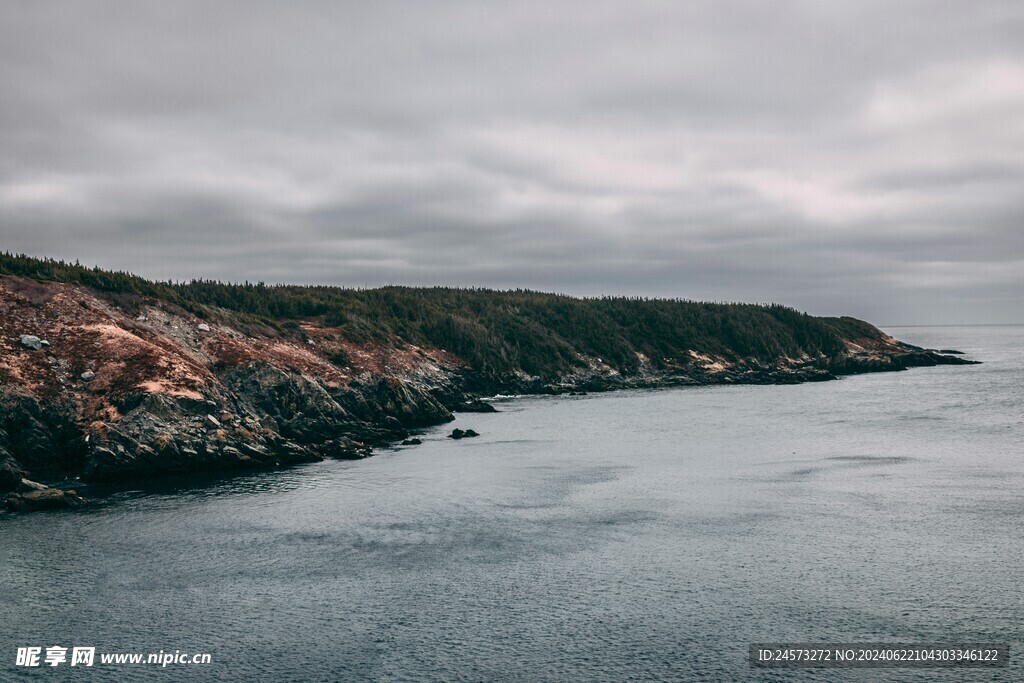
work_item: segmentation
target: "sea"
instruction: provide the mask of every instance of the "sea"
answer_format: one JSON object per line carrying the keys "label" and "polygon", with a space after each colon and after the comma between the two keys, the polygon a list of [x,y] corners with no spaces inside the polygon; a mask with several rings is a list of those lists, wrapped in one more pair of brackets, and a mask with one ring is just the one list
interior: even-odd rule
{"label": "sea", "polygon": [[[363,461],[331,461],[229,478],[177,478],[128,487],[87,490],[94,503],[79,511],[0,515],[0,680],[144,681],[1024,681],[1024,326],[886,328],[895,337],[924,347],[957,349],[983,364],[913,369],[790,386],[714,386],[562,396],[497,398],[495,414],[460,414],[456,422],[424,432],[422,445],[385,449]],[[760,668],[748,661],[750,643],[870,643],[925,645],[997,644],[1010,646],[1008,666],[980,668]],[[119,654],[209,655],[209,663],[101,663],[101,655]],[[18,666],[18,650],[40,647],[40,666]],[[69,663],[75,648],[95,648],[93,667]],[[454,427],[475,429],[481,436],[457,441],[445,437]],[[66,662],[44,663],[52,648],[67,648]]]}

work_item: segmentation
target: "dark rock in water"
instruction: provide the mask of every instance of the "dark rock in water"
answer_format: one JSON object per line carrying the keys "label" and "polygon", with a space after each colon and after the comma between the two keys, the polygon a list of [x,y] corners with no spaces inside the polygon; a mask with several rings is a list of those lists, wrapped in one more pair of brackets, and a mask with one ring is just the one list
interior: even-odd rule
{"label": "dark rock in water", "polygon": [[499,411],[492,405],[479,399],[473,399],[458,404],[453,408],[453,412],[495,413]]}
{"label": "dark rock in water", "polygon": [[480,436],[478,433],[471,429],[464,430],[458,429],[454,429],[448,438],[456,439],[469,438]]}
{"label": "dark rock in water", "polygon": [[473,430],[471,429],[467,429],[466,431],[465,429],[463,436],[466,438],[470,438],[479,436],[479,434]]}
{"label": "dark rock in water", "polygon": [[401,445],[405,446],[414,445],[419,445],[423,442],[418,438],[410,438],[402,441]]}
{"label": "dark rock in water", "polygon": [[326,457],[343,460],[356,460],[365,458],[370,456],[372,452],[371,448],[367,445],[361,442],[343,436],[325,443],[319,450]]}
{"label": "dark rock in water", "polygon": [[942,349],[937,352],[941,354],[952,355],[964,355],[964,352],[958,350],[948,349]]}
{"label": "dark rock in water", "polygon": [[48,488],[41,490],[35,490],[23,493],[12,493],[8,495],[6,503],[8,510],[21,512],[68,508],[77,507],[85,502],[74,490],[65,491],[60,489]]}

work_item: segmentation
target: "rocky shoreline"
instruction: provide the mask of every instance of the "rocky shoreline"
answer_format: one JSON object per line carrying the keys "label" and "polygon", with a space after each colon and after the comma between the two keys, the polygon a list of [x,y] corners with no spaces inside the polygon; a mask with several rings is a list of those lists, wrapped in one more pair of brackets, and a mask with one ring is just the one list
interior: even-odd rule
{"label": "rocky shoreline", "polygon": [[416,430],[452,421],[454,412],[487,412],[495,409],[480,397],[502,394],[565,394],[637,388],[725,384],[788,384],[835,379],[843,375],[972,362],[953,350],[934,351],[903,344],[879,332],[846,341],[846,351],[833,357],[806,355],[767,362],[692,352],[667,368],[641,362],[635,372],[622,373],[596,358],[586,358],[584,368],[553,377],[536,377],[520,371],[497,376],[481,373],[448,351],[394,339],[353,342],[335,330],[307,320],[281,332],[223,315],[203,320],[170,304],[137,297],[110,297],[81,286],[5,276],[0,277],[0,495],[7,495],[7,508],[18,511],[79,506],[83,500],[73,491],[45,483],[121,481],[192,472],[226,472],[279,467],[329,458],[364,458],[382,444],[414,443]]}

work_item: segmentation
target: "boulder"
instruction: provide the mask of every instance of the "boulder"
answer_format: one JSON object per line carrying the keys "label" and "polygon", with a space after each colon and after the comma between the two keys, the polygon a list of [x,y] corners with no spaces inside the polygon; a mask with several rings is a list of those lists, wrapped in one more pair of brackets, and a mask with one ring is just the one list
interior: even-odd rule
{"label": "boulder", "polygon": [[95,378],[95,373],[91,371],[86,371],[81,374],[80,377],[83,381],[88,382]]}
{"label": "boulder", "polygon": [[200,331],[204,332],[208,332],[211,330],[210,326],[204,323],[201,323],[197,325],[197,329]]}
{"label": "boulder", "polygon": [[383,424],[385,428],[391,431],[401,433],[405,431],[400,421],[394,416],[389,415],[384,417]]}
{"label": "boulder", "polygon": [[20,342],[23,347],[33,350],[39,350],[44,346],[44,342],[38,336],[32,335],[21,335],[19,339]]}
{"label": "boulder", "polygon": [[470,438],[479,436],[478,433],[471,429],[464,430],[455,428],[449,436],[449,438],[457,440],[465,438]]}
{"label": "boulder", "polygon": [[423,441],[418,438],[410,438],[402,441],[401,445],[405,446],[416,445],[421,445]]}

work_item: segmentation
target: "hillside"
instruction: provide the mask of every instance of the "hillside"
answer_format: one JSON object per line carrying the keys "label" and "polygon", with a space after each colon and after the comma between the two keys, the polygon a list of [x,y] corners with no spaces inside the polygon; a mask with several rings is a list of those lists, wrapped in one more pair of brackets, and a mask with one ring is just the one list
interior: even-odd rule
{"label": "hillside", "polygon": [[900,343],[868,324],[851,318],[818,318],[778,305],[721,304],[614,297],[587,299],[535,292],[393,287],[366,290],[210,282],[166,283],[54,261],[0,254],[0,490],[17,490],[23,477],[51,480],[109,480],[182,472],[275,466],[327,457],[364,457],[373,445],[399,440],[413,430],[452,419],[451,410],[487,408],[475,399],[496,393],[538,393],[710,383],[785,383],[829,379],[841,374],[970,361]]}

